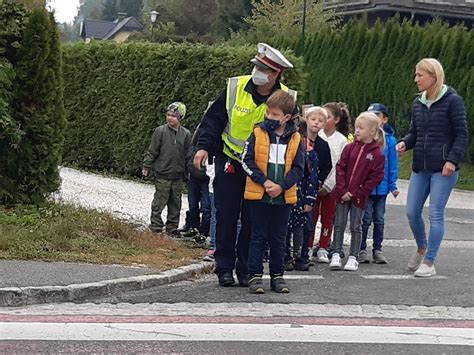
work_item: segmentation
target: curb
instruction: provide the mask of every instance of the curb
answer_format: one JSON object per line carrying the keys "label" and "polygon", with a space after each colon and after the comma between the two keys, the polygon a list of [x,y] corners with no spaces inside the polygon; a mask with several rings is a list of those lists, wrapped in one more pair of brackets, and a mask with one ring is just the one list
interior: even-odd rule
{"label": "curb", "polygon": [[90,283],[73,284],[64,286],[42,286],[12,287],[0,288],[0,307],[14,307],[45,303],[53,303],[72,302],[81,300],[92,297],[108,296],[124,292],[136,291],[149,288],[186,280],[201,274],[209,273],[213,268],[213,264],[206,262],[200,262],[200,263],[188,265],[165,271],[159,274],[138,276],[108,280]]}

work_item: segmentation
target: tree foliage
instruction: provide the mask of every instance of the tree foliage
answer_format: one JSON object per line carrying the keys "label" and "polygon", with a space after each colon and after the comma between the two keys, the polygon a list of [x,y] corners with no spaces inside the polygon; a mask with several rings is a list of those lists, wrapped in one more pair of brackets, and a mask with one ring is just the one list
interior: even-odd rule
{"label": "tree foliage", "polygon": [[159,0],[155,9],[160,13],[159,22],[175,22],[176,33],[179,35],[186,35],[192,33],[203,35],[209,33],[212,26],[216,20],[217,16],[217,8],[214,0],[202,0],[198,1],[192,0]]}
{"label": "tree foliage", "polygon": [[83,0],[80,5],[76,23],[77,22],[81,21],[84,19],[89,19],[98,20],[102,19],[102,15],[101,15],[103,7],[105,0]]}
{"label": "tree foliage", "polygon": [[118,0],[105,0],[105,2],[102,9],[101,15],[101,19],[108,21],[112,21],[116,19],[117,18],[118,8]]}
{"label": "tree foliage", "polygon": [[248,26],[242,19],[250,14],[251,6],[251,0],[203,0],[199,1],[189,0],[144,0],[144,13],[146,14],[153,10],[160,12],[159,23],[175,23],[176,33],[181,36],[186,36],[192,33],[200,36],[204,35],[222,38],[227,38],[230,34],[230,32],[248,28]]}
{"label": "tree foliage", "polygon": [[112,21],[117,19],[119,12],[125,13],[129,16],[133,16],[139,18],[141,18],[143,6],[143,0],[105,0],[105,2],[102,11],[102,19],[108,21]]}
{"label": "tree foliage", "polygon": [[212,31],[215,35],[227,38],[229,37],[231,33],[235,32],[248,30],[249,26],[243,19],[250,15],[252,7],[251,0],[216,0],[217,10],[217,17],[215,23],[213,24]]}
{"label": "tree foliage", "polygon": [[[11,50],[3,53],[6,57],[0,61],[1,92],[7,92],[0,107],[2,111],[2,124],[5,117],[10,117],[9,134],[0,136],[0,144],[2,148],[0,176],[0,203],[33,202],[43,201],[46,195],[56,190],[59,186],[58,166],[60,162],[63,140],[63,129],[65,124],[62,92],[61,53],[59,45],[59,34],[53,15],[43,8],[34,10],[29,14],[22,12],[28,16],[22,17],[21,10],[9,12],[17,15],[13,20],[18,26],[10,26],[14,35],[8,36],[4,35],[2,25],[2,39]],[[5,4],[0,7],[0,12],[4,11],[4,6],[11,10],[16,8]],[[8,41],[14,41],[14,45]]]}
{"label": "tree foliage", "polygon": [[[250,16],[243,19],[249,26],[249,31],[240,31],[233,34],[232,39],[235,43],[257,43],[262,41],[275,44],[285,42],[295,42],[301,38],[303,25],[303,1],[299,0],[251,0],[252,11]],[[333,11],[323,11],[323,0],[307,1],[306,14],[305,31],[308,35],[312,35],[330,28],[335,28],[338,22]]]}
{"label": "tree foliage", "polygon": [[45,0],[9,0],[15,3],[23,6],[29,9],[44,9],[46,5],[47,1]]}

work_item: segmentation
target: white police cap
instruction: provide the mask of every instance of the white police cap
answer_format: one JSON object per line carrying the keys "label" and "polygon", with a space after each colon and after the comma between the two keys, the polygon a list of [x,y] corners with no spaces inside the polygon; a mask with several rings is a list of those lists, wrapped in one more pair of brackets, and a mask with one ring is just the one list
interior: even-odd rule
{"label": "white police cap", "polygon": [[265,43],[259,43],[257,46],[257,55],[250,61],[255,65],[272,69],[281,72],[289,68],[293,68],[292,63],[288,61],[280,51],[272,47]]}

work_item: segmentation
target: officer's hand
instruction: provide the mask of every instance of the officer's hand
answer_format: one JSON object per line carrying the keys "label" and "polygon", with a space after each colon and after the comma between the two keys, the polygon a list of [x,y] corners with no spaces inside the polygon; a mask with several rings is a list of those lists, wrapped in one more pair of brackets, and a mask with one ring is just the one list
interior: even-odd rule
{"label": "officer's hand", "polygon": [[146,177],[148,176],[150,171],[148,169],[144,168],[142,170],[142,174],[145,178]]}
{"label": "officer's hand", "polygon": [[206,160],[207,162],[208,156],[208,152],[205,150],[198,150],[194,156],[193,165],[198,169],[202,169],[205,165]]}

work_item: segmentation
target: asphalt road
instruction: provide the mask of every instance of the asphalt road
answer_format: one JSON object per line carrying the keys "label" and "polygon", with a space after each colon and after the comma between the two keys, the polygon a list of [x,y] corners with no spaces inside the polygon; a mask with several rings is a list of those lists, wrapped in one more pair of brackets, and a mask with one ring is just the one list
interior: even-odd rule
{"label": "asphalt road", "polygon": [[163,353],[184,354],[264,354],[361,354],[377,355],[382,354],[424,354],[428,355],[445,354],[472,354],[472,347],[466,346],[442,345],[370,344],[338,343],[333,343],[257,342],[220,342],[216,341],[202,342],[149,342],[131,341],[127,342],[75,341],[66,342],[62,341],[26,341],[0,342],[0,351],[8,353],[20,352],[25,353],[148,353],[159,354]]}

